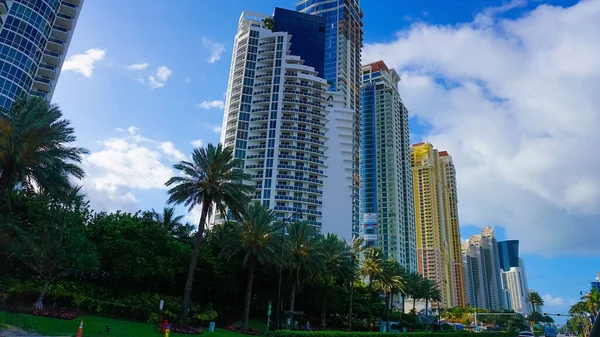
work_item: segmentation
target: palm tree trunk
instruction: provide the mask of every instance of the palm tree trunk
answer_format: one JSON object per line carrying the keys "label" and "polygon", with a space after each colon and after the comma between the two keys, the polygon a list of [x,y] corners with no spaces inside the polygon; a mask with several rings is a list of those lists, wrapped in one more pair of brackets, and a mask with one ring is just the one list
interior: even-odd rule
{"label": "palm tree trunk", "polygon": [[246,286],[245,303],[243,317],[243,323],[242,327],[244,328],[248,328],[248,324],[250,311],[251,302],[251,298],[253,283],[253,279],[255,271],[255,261],[252,261],[250,265],[248,276],[247,284]]}
{"label": "palm tree trunk", "polygon": [[389,312],[390,304],[391,300],[390,293],[386,292],[385,295],[385,302],[386,308],[385,308],[386,326],[386,332],[388,332],[389,322]]}
{"label": "palm tree trunk", "polygon": [[401,314],[402,320],[404,320],[405,308],[405,295],[406,294],[402,293],[402,316]]}
{"label": "palm tree trunk", "polygon": [[329,280],[327,279],[325,282],[324,296],[323,301],[323,308],[322,317],[321,326],[324,330],[326,327],[326,323],[327,305],[327,301],[329,284]]}
{"label": "palm tree trunk", "polygon": [[425,309],[425,313],[427,317],[428,315],[428,309],[429,301],[426,297],[425,301],[426,299],[425,305],[426,303]]}
{"label": "palm tree trunk", "polygon": [[190,305],[192,289],[194,281],[194,277],[196,269],[197,262],[200,252],[200,248],[202,244],[203,237],[208,209],[210,205],[206,204],[202,204],[202,209],[200,221],[198,226],[198,230],[196,234],[194,247],[191,258],[184,290],[184,294],[181,311],[179,317],[179,322],[183,324],[187,324],[188,318],[188,313]]}
{"label": "palm tree trunk", "polygon": [[48,288],[50,283],[50,280],[46,280],[43,287],[42,291],[38,299],[34,304],[34,308],[40,310],[44,309],[43,308],[43,301]]}
{"label": "palm tree trunk", "polygon": [[351,331],[352,327],[352,323],[353,307],[353,299],[354,287],[354,283],[352,280],[350,283],[350,295],[349,308],[349,312],[347,328],[348,331]]}
{"label": "palm tree trunk", "polygon": [[417,312],[416,311],[416,298],[413,298],[413,311]]}
{"label": "palm tree trunk", "polygon": [[289,309],[290,311],[294,311],[295,300],[296,292],[296,286],[297,288],[296,280],[294,279],[292,279],[291,286],[290,298]]}
{"label": "palm tree trunk", "polygon": [[11,176],[10,172],[6,170],[2,170],[2,173],[0,173],[0,201],[3,201],[10,186]]}

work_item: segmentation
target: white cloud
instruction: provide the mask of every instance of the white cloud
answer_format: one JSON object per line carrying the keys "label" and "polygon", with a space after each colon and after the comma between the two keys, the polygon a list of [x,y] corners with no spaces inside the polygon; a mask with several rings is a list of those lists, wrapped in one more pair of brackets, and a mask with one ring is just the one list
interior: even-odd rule
{"label": "white cloud", "polygon": [[224,44],[214,42],[206,38],[203,38],[203,43],[204,47],[210,50],[210,56],[208,60],[209,63],[214,63],[220,60],[221,58],[222,53],[225,52],[225,48]]}
{"label": "white cloud", "polygon": [[206,123],[204,123],[200,125],[200,126],[206,129],[209,129],[215,133],[220,133],[221,131],[221,125]]}
{"label": "white cloud", "polygon": [[214,109],[224,109],[225,103],[224,101],[220,100],[215,100],[211,101],[204,101],[200,103],[195,104],[194,107],[203,109],[207,110]]}
{"label": "white cloud", "polygon": [[561,297],[554,297],[551,295],[547,294],[542,297],[545,306],[556,307],[561,307],[570,306],[576,303],[578,301],[571,299],[565,299]]}
{"label": "white cloud", "polygon": [[158,146],[164,153],[171,156],[175,159],[179,161],[185,160],[187,159],[186,155],[181,152],[181,151],[177,150],[172,142],[160,142]]}
{"label": "white cloud", "polygon": [[165,66],[159,66],[154,73],[151,74],[146,77],[137,77],[136,80],[141,83],[147,86],[151,89],[155,89],[159,88],[164,87],[167,81],[172,74],[172,70]]}
{"label": "white cloud", "polygon": [[89,78],[93,75],[94,65],[97,61],[103,60],[107,50],[94,48],[88,50],[82,54],[77,54],[73,55],[66,60],[63,65],[62,68],[63,71],[74,71],[83,75],[87,78]]}
{"label": "white cloud", "polygon": [[600,99],[597,94],[600,89],[600,47],[596,42],[600,39],[600,1],[583,1],[572,7],[566,8],[543,5],[515,19],[498,19],[493,16],[521,5],[522,1],[513,1],[503,7],[484,11],[471,23],[447,26],[418,23],[399,33],[396,40],[390,43],[365,45],[363,56],[365,62],[384,60],[401,74],[400,90],[403,100],[413,115],[429,124],[431,128],[425,138],[439,148],[450,152],[457,167],[461,223],[481,226],[493,224],[505,227],[507,237],[521,240],[522,250],[526,253],[585,255],[597,255],[597,224],[600,220],[600,157],[590,152],[592,144],[600,144],[600,135],[596,129],[600,122]]}
{"label": "white cloud", "polygon": [[165,66],[159,66],[157,69],[156,74],[157,78],[162,81],[164,82],[168,80],[168,79],[172,73],[172,70],[168,68]]}
{"label": "white cloud", "polygon": [[103,148],[84,157],[83,165],[88,175],[83,181],[84,189],[95,209],[100,210],[113,211],[119,209],[130,211],[135,211],[138,207],[135,192],[153,190],[165,190],[164,183],[175,174],[171,167],[172,162],[185,159],[185,155],[178,150],[172,142],[161,142],[142,136],[137,127],[131,126],[125,131],[121,129],[121,137],[113,138],[100,142]]}
{"label": "white cloud", "polygon": [[141,63],[137,64],[132,64],[126,67],[128,70],[139,71],[137,70],[142,70],[146,69],[149,65],[148,63]]}
{"label": "white cloud", "polygon": [[204,141],[200,139],[195,139],[197,140],[193,140],[190,144],[195,147],[198,148],[203,147],[204,143]]}

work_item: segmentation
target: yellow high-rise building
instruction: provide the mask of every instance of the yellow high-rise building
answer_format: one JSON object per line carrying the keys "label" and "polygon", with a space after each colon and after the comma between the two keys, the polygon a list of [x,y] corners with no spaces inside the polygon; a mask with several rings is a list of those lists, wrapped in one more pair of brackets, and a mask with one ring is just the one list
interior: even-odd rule
{"label": "yellow high-rise building", "polygon": [[[455,172],[451,157],[444,151],[440,152],[429,143],[412,144],[411,153],[411,160],[413,173],[417,240],[417,265],[419,273],[434,282],[440,291],[442,299],[440,306],[447,308],[466,305],[464,278],[460,246],[460,238],[456,192],[456,181]],[[433,302],[434,308],[438,304]]]}

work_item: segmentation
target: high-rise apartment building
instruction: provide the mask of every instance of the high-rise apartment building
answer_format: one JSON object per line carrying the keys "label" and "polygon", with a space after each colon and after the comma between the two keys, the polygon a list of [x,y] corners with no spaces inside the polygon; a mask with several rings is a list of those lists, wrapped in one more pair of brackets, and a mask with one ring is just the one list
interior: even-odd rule
{"label": "high-rise apartment building", "polygon": [[[353,110],[352,123],[353,132],[352,137],[352,161],[342,163],[349,168],[344,171],[348,179],[353,181],[351,195],[352,223],[348,224],[352,229],[352,235],[356,238],[359,234],[360,223],[359,192],[360,180],[359,176],[360,160],[360,121],[361,53],[363,37],[362,22],[363,13],[361,9],[359,0],[302,0],[297,3],[297,11],[323,17],[325,21],[325,38],[324,77],[331,86],[330,91],[341,92],[345,107]],[[346,149],[346,138],[335,139],[330,137],[332,142],[341,142],[334,146]],[[345,202],[344,198],[338,202]]]}
{"label": "high-rise apartment building", "polygon": [[[233,53],[221,137],[221,143],[234,149],[235,157],[242,160],[244,170],[252,176],[252,184],[257,187],[253,199],[273,209],[280,218],[292,217],[301,213],[304,220],[317,227],[322,227],[323,198],[326,163],[327,120],[329,97],[327,81],[319,77],[316,68],[323,67],[324,58],[319,56],[313,57],[314,64],[307,65],[303,59],[292,52],[294,43],[301,44],[303,39],[319,40],[319,34],[324,34],[324,19],[312,18],[306,14],[276,9],[275,17],[244,11],[239,19],[238,32],[234,40]],[[300,26],[295,35],[277,29]]]}
{"label": "high-rise apartment building", "polygon": [[521,258],[517,258],[517,266],[508,266],[508,269],[501,268],[501,282],[503,290],[508,294],[509,301],[505,307],[523,315],[530,315],[530,307],[526,301],[528,287],[525,268],[523,260]]}
{"label": "high-rise apartment building", "polygon": [[445,208],[444,212],[448,230],[446,231],[448,246],[447,244],[448,261],[450,268],[450,276],[452,280],[451,284],[452,288],[453,306],[465,307],[467,305],[466,288],[464,275],[464,271],[461,253],[462,251],[461,247],[460,230],[458,210],[458,199],[456,170],[452,158],[447,151],[439,151],[440,161],[443,171],[444,179],[446,188],[445,193]]}
{"label": "high-rise apartment building", "polygon": [[389,69],[382,60],[362,67],[361,109],[362,113],[361,186],[361,221],[366,244],[380,246],[386,255],[394,258],[409,271],[417,270],[416,247],[416,233],[412,174],[411,165],[408,119],[408,112],[401,99],[398,89],[399,76],[394,69]]}
{"label": "high-rise apartment building", "polygon": [[530,309],[526,302],[528,287],[524,262],[519,256],[519,240],[507,240],[498,242],[497,246],[498,250],[499,265],[501,276],[501,283],[503,291],[507,294],[508,300],[505,304],[506,308],[525,315],[530,314]]}
{"label": "high-rise apartment building", "polygon": [[502,288],[501,278],[499,264],[498,247],[493,226],[483,228],[481,234],[473,235],[463,247],[465,275],[468,304],[474,307],[490,310],[501,310],[507,307],[505,291]]}
{"label": "high-rise apartment building", "polygon": [[57,83],[62,65],[84,0],[0,0],[0,109],[8,109],[17,97],[30,94],[43,97],[50,101]]}
{"label": "high-rise apartment building", "polygon": [[459,306],[460,297],[463,293],[461,273],[456,263],[460,262],[462,267],[462,259],[456,254],[455,250],[460,248],[460,240],[456,191],[455,171],[450,157],[446,151],[440,152],[429,143],[419,143],[412,146],[411,151],[416,221],[417,247],[417,260],[418,272],[425,277],[435,282],[442,295],[443,300],[441,304],[445,307]]}

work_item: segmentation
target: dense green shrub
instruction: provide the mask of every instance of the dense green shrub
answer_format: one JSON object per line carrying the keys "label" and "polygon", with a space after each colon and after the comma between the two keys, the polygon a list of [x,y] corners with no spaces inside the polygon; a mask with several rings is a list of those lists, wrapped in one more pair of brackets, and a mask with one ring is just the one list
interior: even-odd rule
{"label": "dense green shrub", "polygon": [[[399,337],[403,336],[420,337],[469,337],[474,335],[474,332],[463,331],[441,332],[422,332],[400,333],[359,332],[326,331],[294,331],[280,330],[267,333],[267,337]],[[514,337],[518,335],[511,332],[482,332],[477,334],[477,336],[484,337]]]}

